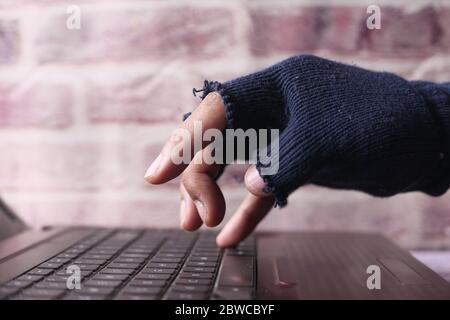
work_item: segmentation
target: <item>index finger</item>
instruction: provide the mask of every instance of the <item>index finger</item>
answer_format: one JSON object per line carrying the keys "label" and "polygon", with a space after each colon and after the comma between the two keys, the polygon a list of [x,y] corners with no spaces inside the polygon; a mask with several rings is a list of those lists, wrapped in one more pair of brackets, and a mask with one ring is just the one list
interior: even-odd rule
{"label": "index finger", "polygon": [[[214,128],[223,131],[226,126],[226,116],[222,98],[219,93],[211,91],[187,119],[180,125],[178,129],[174,131],[169,139],[165,144],[161,152],[148,169],[145,175],[145,179],[150,183],[155,184],[161,184],[171,180],[182,173],[198,150],[195,150],[194,139],[201,139],[201,149],[210,143],[202,139],[204,131]],[[182,154],[183,159],[189,159],[185,161],[176,164],[173,160],[173,154],[180,150],[191,150],[190,154]],[[201,131],[194,134],[194,130],[196,122],[201,124]],[[186,139],[186,135],[191,139]],[[201,133],[200,137],[196,136]]]}

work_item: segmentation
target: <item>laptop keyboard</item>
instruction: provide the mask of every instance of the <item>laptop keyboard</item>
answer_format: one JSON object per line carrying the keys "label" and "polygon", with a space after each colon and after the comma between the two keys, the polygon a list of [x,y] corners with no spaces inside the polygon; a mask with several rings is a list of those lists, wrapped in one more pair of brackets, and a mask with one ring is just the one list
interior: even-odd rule
{"label": "laptop keyboard", "polygon": [[[81,300],[116,299],[131,300],[168,299],[186,300],[193,299],[250,299],[254,298],[255,282],[255,266],[256,256],[254,239],[250,237],[233,249],[220,250],[215,243],[215,233],[211,232],[187,233],[175,230],[107,230],[101,229],[55,256],[0,287],[0,299],[58,299]],[[74,267],[80,271],[81,284],[79,289],[68,289],[68,280]]]}

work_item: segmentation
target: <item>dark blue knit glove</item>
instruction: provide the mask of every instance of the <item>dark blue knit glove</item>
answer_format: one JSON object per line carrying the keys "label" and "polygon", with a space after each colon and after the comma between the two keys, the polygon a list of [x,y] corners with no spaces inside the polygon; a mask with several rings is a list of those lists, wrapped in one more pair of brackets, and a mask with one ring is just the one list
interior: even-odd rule
{"label": "dark blue knit glove", "polygon": [[[449,168],[450,92],[450,83],[440,85],[427,82],[409,82],[393,74],[381,72],[374,72],[312,56],[304,55],[290,58],[262,71],[221,84],[217,82],[205,82],[203,97],[211,91],[218,91],[223,98],[229,128],[280,129],[279,153],[270,155],[279,159],[279,171],[273,175],[261,175],[267,184],[266,191],[272,193],[280,206],[286,205],[287,196],[298,187],[306,183],[313,183],[328,187],[360,190],[376,196],[390,196],[398,193],[417,190],[433,195],[440,195],[446,191],[450,183]],[[258,163],[257,167],[260,173],[262,164]]]}

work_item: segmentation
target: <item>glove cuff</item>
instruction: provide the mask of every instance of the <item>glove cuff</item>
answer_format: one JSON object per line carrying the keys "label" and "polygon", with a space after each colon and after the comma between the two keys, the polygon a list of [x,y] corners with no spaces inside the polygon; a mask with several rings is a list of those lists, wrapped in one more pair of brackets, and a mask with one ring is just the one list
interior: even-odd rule
{"label": "glove cuff", "polygon": [[429,182],[422,189],[425,193],[435,196],[439,196],[445,193],[449,187],[450,179],[450,83],[440,84],[424,81],[411,81],[410,83],[414,88],[423,98],[435,122],[439,137],[440,153],[440,159],[434,174],[430,177]]}

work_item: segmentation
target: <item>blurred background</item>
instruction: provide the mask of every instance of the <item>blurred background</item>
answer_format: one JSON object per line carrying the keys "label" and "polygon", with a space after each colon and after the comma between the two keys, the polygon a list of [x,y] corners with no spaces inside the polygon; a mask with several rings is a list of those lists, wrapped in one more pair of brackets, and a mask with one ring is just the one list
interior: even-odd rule
{"label": "blurred background", "polygon": [[[200,102],[191,95],[193,87],[201,88],[203,79],[224,81],[259,69],[292,55],[310,53],[376,70],[395,72],[409,79],[450,81],[450,1],[397,0],[368,2],[352,0],[338,1],[254,0],[184,0],[0,0],[0,194],[30,225],[64,224],[89,224],[115,226],[149,226],[178,227],[178,191],[176,182],[158,187],[148,186],[143,179],[143,174],[172,130],[179,124],[183,113],[191,110]],[[385,199],[378,199],[359,192],[330,190],[313,186],[307,186],[292,194],[288,208],[274,210],[261,224],[260,229],[305,230],[353,230],[382,232],[404,247],[412,249],[450,249],[450,194],[436,199],[416,192]],[[231,166],[221,179],[227,201],[228,218],[245,195],[242,180],[243,167]],[[369,30],[366,26],[368,4],[377,4],[381,10],[381,30]],[[70,4],[81,9],[80,29],[67,28]]]}

